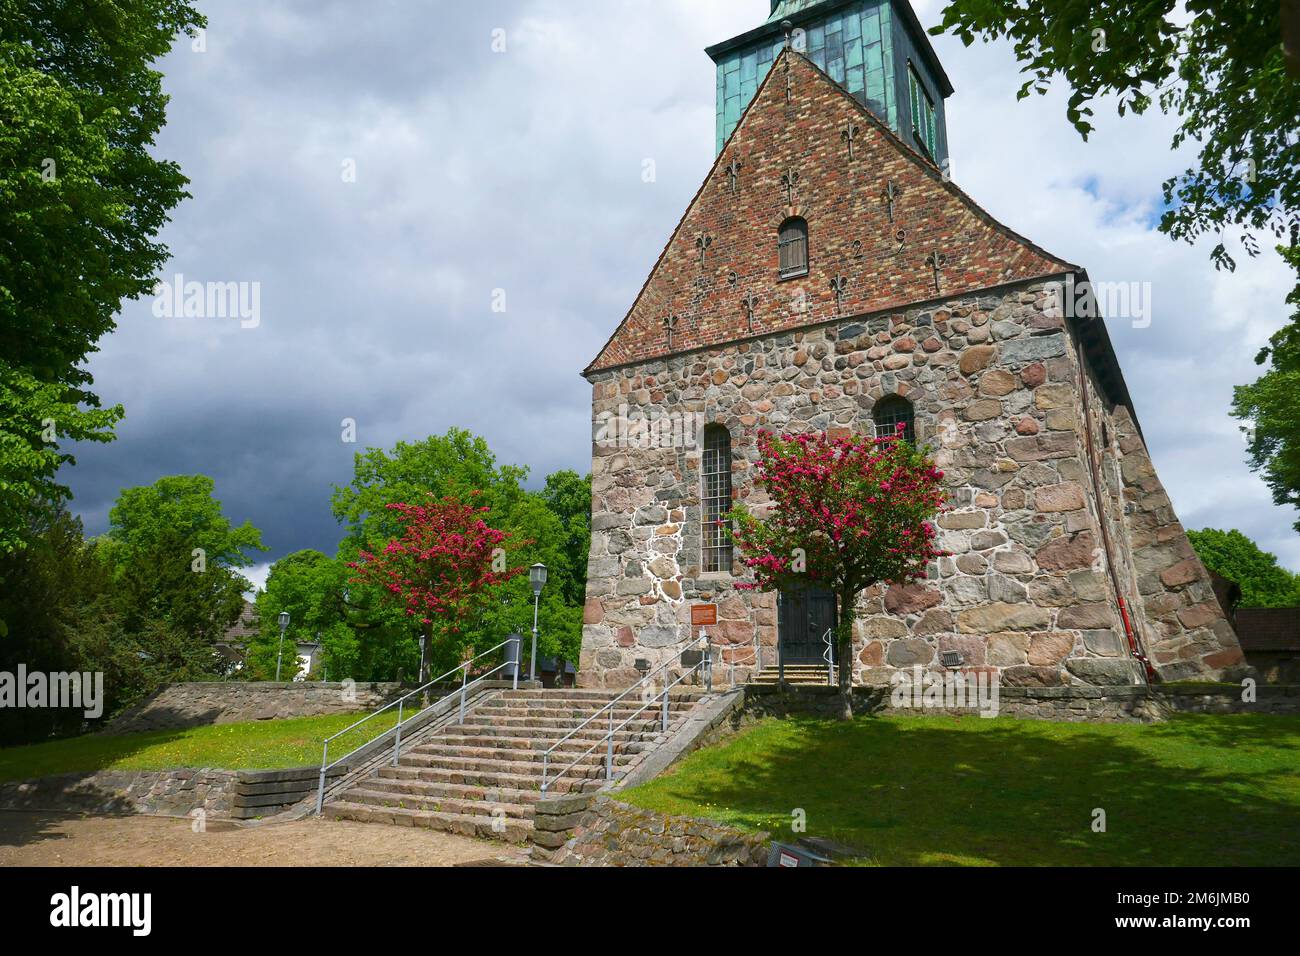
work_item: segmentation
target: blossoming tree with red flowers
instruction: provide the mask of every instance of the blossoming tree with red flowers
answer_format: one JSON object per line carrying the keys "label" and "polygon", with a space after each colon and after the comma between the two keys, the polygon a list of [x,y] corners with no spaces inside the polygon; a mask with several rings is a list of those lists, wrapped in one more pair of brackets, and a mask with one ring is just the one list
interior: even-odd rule
{"label": "blossoming tree with red flowers", "polygon": [[357,574],[352,580],[377,585],[389,601],[402,603],[408,616],[418,620],[421,630],[421,684],[429,680],[431,640],[435,629],[453,643],[491,598],[492,589],[521,573],[524,567],[508,567],[503,546],[510,535],[489,526],[483,517],[490,509],[464,503],[450,496],[437,501],[431,494],[425,504],[396,503],[385,506],[396,514],[403,531],[377,554],[361,550],[359,561],[348,564]]}
{"label": "blossoming tree with red flowers", "polygon": [[726,517],[734,523],[732,537],[741,550],[740,561],[754,574],[754,583],[737,586],[765,591],[818,586],[836,593],[840,611],[837,627],[838,675],[844,719],[852,717],[852,637],[858,594],[879,582],[898,583],[925,578],[928,563],[946,554],[938,549],[932,519],[946,507],[941,473],[927,455],[903,440],[901,424],[897,436],[830,438],[823,434],[777,436],[760,431],[757,479],[772,501],[762,518],[740,505]]}

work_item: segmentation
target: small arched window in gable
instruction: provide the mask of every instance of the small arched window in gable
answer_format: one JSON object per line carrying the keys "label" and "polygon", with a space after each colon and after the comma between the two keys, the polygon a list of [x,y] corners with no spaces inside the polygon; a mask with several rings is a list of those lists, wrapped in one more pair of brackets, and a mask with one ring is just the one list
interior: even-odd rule
{"label": "small arched window in gable", "polygon": [[809,270],[808,225],[804,218],[794,217],[785,221],[779,229],[779,256],[780,278],[784,279],[807,275]]}
{"label": "small arched window in gable", "polygon": [[731,437],[726,427],[714,424],[705,427],[701,495],[702,517],[702,563],[704,572],[730,572],[732,568],[732,546],[729,527],[721,517],[732,509],[732,460]]}
{"label": "small arched window in gable", "polygon": [[910,444],[915,444],[915,418],[912,404],[905,398],[895,395],[882,398],[871,411],[877,438],[894,437],[898,433],[898,424],[903,424],[902,437]]}

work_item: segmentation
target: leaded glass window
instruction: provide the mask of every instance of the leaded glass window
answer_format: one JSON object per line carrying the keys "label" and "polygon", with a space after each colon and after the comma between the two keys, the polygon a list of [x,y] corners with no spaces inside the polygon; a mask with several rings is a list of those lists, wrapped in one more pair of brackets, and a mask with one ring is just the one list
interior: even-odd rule
{"label": "leaded glass window", "polygon": [[730,434],[724,426],[710,425],[705,428],[702,470],[702,511],[703,571],[708,572],[730,572],[732,567],[732,547],[729,528],[721,517],[732,509],[732,458]]}
{"label": "leaded glass window", "polygon": [[899,423],[904,424],[903,439],[911,444],[915,445],[915,424],[913,406],[908,400],[899,396],[888,396],[877,403],[872,412],[873,421],[877,438],[892,437],[898,434],[897,427]]}

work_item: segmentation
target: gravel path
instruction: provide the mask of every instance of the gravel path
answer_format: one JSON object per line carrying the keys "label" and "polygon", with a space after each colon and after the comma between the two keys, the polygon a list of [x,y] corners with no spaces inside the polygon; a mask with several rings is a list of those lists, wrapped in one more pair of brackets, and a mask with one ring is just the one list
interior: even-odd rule
{"label": "gravel path", "polygon": [[140,816],[105,817],[36,812],[0,811],[0,866],[395,866],[506,865],[523,862],[523,849],[431,830],[311,818],[289,823],[239,827],[227,822],[210,822],[206,832],[193,833],[191,820]]}

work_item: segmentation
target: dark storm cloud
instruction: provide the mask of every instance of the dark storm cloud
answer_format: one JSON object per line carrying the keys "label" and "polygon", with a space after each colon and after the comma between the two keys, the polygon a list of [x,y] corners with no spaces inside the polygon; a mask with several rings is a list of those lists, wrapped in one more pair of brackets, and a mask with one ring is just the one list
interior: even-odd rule
{"label": "dark storm cloud", "polygon": [[[228,2],[203,4],[210,20],[204,53],[182,40],[162,65],[172,102],[158,152],[181,163],[193,186],[163,237],[174,253],[163,277],[261,283],[261,325],[244,329],[231,319],[157,318],[147,302],[129,303],[92,365],[100,395],[127,408],[117,443],[78,450],[80,464],[66,475],[90,531],[101,532],[119,489],[178,473],[209,473],[231,519],[262,527],[273,558],[306,546],[332,551],[341,533],[328,509],[331,486],[349,480],[353,452],[464,427],[484,436],[502,460],[531,466],[535,485],[556,468],[589,469],[589,387],[577,376],[621,319],[713,159],[713,68],[702,47],[754,26],[768,14],[764,0],[500,0],[496,2]],[[948,105],[956,180],[999,218],[1062,257],[1088,265],[1094,279],[1152,279],[1159,299],[1150,329],[1111,328],[1161,474],[1188,525],[1235,524],[1300,566],[1289,521],[1241,464],[1241,445],[1225,412],[1231,384],[1254,377],[1250,356],[1281,318],[1282,272],[1248,266],[1237,277],[1215,276],[1202,250],[1177,246],[1150,231],[1151,193],[1169,170],[1168,125],[1101,122],[1086,149],[1065,122],[1060,101],[1014,101],[1018,77],[1010,52],[936,41],[959,93]],[[357,421],[358,445],[340,441],[344,418]],[[917,3],[923,22],[933,22],[938,3]],[[506,312],[491,311],[497,289],[505,291]],[[496,29],[504,30],[506,52],[492,52]],[[654,182],[642,181],[645,161],[654,163]]]}

